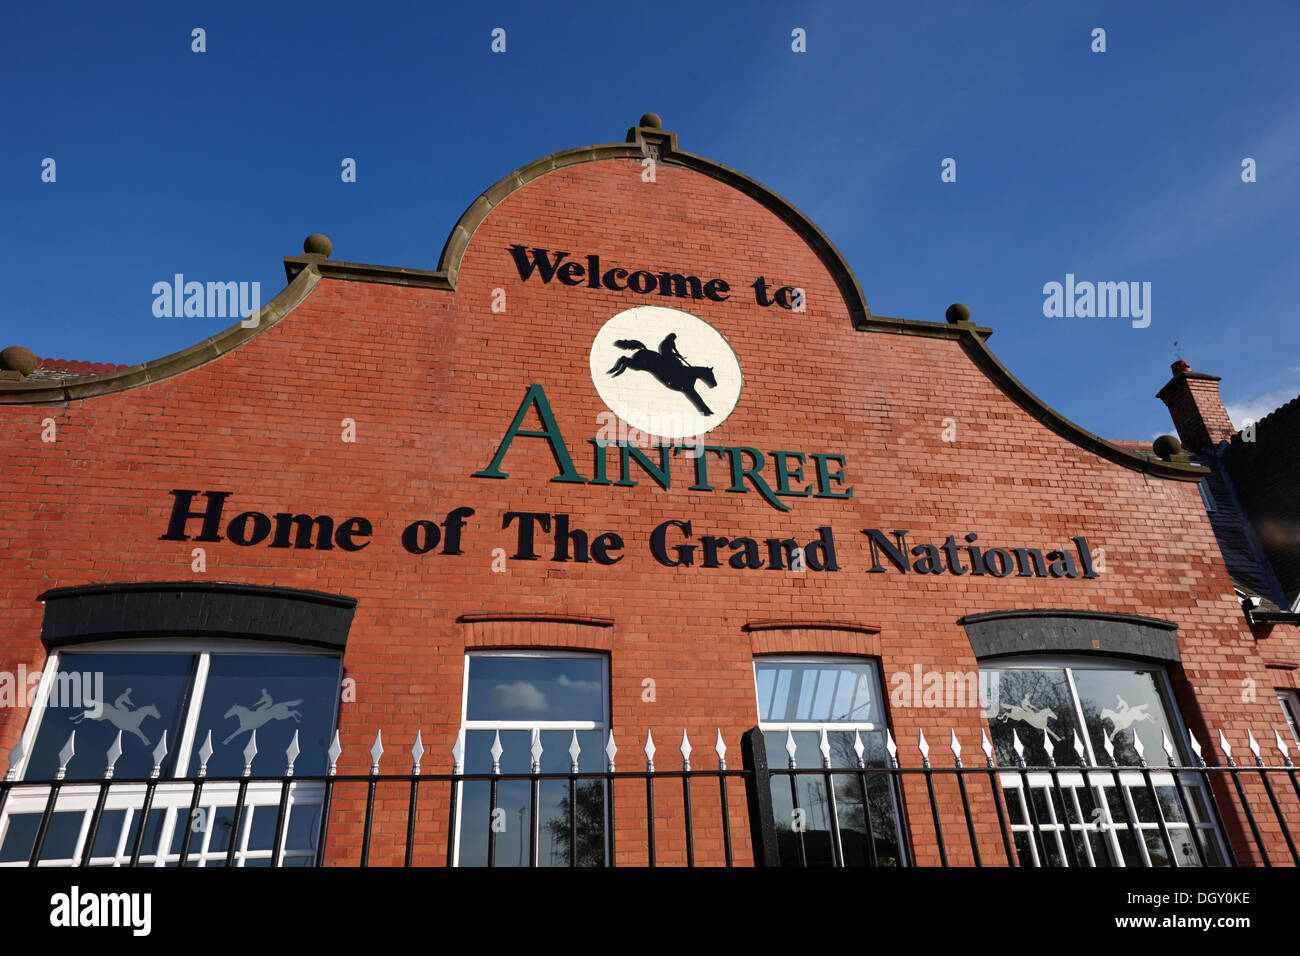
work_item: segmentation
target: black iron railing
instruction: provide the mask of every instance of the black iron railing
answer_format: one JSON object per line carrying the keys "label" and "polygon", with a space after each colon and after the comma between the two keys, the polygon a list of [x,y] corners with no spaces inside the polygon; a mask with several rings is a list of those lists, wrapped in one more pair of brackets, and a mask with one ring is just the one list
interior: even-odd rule
{"label": "black iron railing", "polygon": [[0,865],[80,866],[559,865],[695,865],[894,866],[1169,866],[1300,865],[1293,829],[1300,820],[1300,783],[1283,737],[1274,735],[1280,761],[1269,766],[1252,734],[1247,735],[1254,765],[1238,766],[1225,736],[1219,735],[1220,764],[1208,766],[1195,739],[1188,740],[1196,762],[1180,766],[1167,739],[1162,763],[1129,765],[1087,766],[1081,745],[1073,763],[1027,766],[1018,739],[1015,764],[998,766],[988,737],[982,737],[983,760],[966,767],[954,733],[951,765],[935,766],[923,735],[919,742],[920,765],[900,766],[896,744],[887,736],[887,755],[870,766],[856,737],[853,757],[832,756],[822,731],[820,766],[797,766],[793,738],[787,731],[785,766],[769,766],[776,743],[756,727],[741,737],[742,768],[729,768],[720,733],[708,769],[692,768],[690,743],[683,734],[681,769],[656,769],[653,744],[648,737],[643,769],[616,769],[612,734],[597,770],[582,768],[575,734],[568,772],[543,772],[537,734],[526,771],[502,771],[499,738],[493,747],[491,770],[466,772],[463,733],[457,740],[451,773],[422,773],[423,747],[417,734],[409,773],[381,773],[382,748],[377,736],[368,773],[338,774],[338,736],[330,750],[326,774],[295,776],[296,738],[280,776],[255,776],[256,738],[251,738],[241,776],[207,777],[206,757],[193,778],[162,777],[160,756],[150,778],[114,778],[119,742],[98,780],[67,780],[65,759],[56,780],[17,781],[21,752],[0,784]]}

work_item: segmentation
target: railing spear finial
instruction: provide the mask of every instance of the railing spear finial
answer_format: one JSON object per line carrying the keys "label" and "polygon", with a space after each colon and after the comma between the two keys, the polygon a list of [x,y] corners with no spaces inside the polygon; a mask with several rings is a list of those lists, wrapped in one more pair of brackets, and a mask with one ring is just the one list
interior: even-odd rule
{"label": "railing spear finial", "polygon": [[414,742],[411,753],[413,762],[412,775],[416,776],[420,775],[422,758],[425,752],[422,740],[421,730],[417,728],[417,735]]}
{"label": "railing spear finial", "polygon": [[330,747],[327,751],[328,763],[327,772],[328,776],[335,776],[337,772],[337,764],[342,752],[339,731],[335,730]]}
{"label": "railing spear finial", "polygon": [[541,758],[544,752],[544,749],[540,739],[540,728],[534,727],[531,732],[530,747],[530,773],[540,773],[541,769]]}
{"label": "railing spear finial", "polygon": [[159,777],[161,773],[161,765],[168,752],[167,739],[167,730],[164,729],[160,739],[152,754],[153,760],[153,765],[150,775],[151,779],[155,779]]}
{"label": "railing spear finial", "polygon": [[251,776],[253,761],[258,752],[256,741],[256,730],[250,731],[250,738],[243,752],[245,764],[241,775],[245,777]]}
{"label": "railing spear finial", "polygon": [[579,772],[579,759],[581,750],[575,729],[572,734],[571,743],[568,750],[570,757],[571,768],[570,772],[575,774]]}
{"label": "railing spear finial", "polygon": [[75,754],[75,730],[70,732],[68,739],[59,753],[60,764],[57,772],[56,779],[63,780],[66,774],[67,767],[70,761]]}
{"label": "railing spear finial", "polygon": [[115,765],[123,753],[122,738],[122,732],[119,728],[113,743],[109,748],[106,754],[107,762],[104,777],[105,780],[112,779],[115,772]]}
{"label": "railing spear finial", "polygon": [[15,747],[11,751],[9,757],[9,765],[4,779],[7,781],[12,781],[16,779],[18,768],[25,756],[24,737],[20,735]]}
{"label": "railing spear finial", "polygon": [[465,748],[465,732],[463,727],[459,729],[452,748],[453,764],[453,775],[461,775],[463,771]]}
{"label": "railing spear finial", "polygon": [[500,773],[500,758],[503,753],[503,748],[500,741],[499,730],[496,731],[493,744],[490,750],[490,754],[492,758],[492,773],[495,775]]}
{"label": "railing spear finial", "polygon": [[295,729],[294,734],[286,750],[286,762],[285,776],[289,777],[293,776],[295,763],[297,758],[301,752],[299,742],[299,731]]}
{"label": "railing spear finial", "polygon": [[[200,777],[205,777],[207,773],[207,765],[215,751],[212,742],[211,730],[209,729],[206,735],[204,743],[199,750],[200,764],[198,775]],[[334,738],[337,742],[337,731]]]}

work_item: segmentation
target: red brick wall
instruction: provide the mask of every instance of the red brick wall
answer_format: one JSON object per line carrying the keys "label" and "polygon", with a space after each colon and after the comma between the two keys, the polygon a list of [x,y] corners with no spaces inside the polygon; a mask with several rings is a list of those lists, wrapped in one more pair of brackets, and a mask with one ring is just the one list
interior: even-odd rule
{"label": "red brick wall", "polygon": [[[636,767],[647,730],[655,732],[662,767],[674,767],[683,729],[696,745],[696,766],[711,766],[714,734],[720,728],[738,767],[740,734],[757,722],[751,659],[756,651],[823,649],[880,657],[883,671],[975,669],[961,615],[1014,608],[1074,608],[1135,613],[1178,622],[1184,665],[1175,675],[1184,714],[1197,734],[1224,726],[1242,750],[1247,728],[1270,740],[1277,703],[1242,701],[1243,680],[1272,681],[1236,604],[1195,485],[1147,477],[1094,456],[1044,428],[984,376],[955,341],[854,331],[828,271],[792,230],[751,199],[701,174],[660,164],[656,183],[642,183],[640,163],[614,159],[562,169],[520,188],[491,213],[470,242],[454,293],[327,279],[281,324],[217,361],[161,382],[64,407],[0,407],[5,547],[0,552],[0,668],[41,665],[39,592],[58,585],[189,578],[191,543],[162,542],[174,487],[234,491],[226,512],[295,510],[372,518],[375,543],[355,554],[209,544],[207,580],[308,587],[358,598],[344,672],[357,681],[357,703],[342,706],[343,771],[364,772],[375,730],[383,728],[389,770],[407,770],[409,742],[423,730],[426,772],[446,772],[458,724],[465,648],[490,646],[607,647],[611,653],[612,717],[624,767]],[[662,491],[647,477],[636,489],[549,483],[555,467],[542,441],[519,438],[504,464],[509,480],[470,478],[489,463],[530,382],[543,385],[579,470],[588,475],[601,405],[588,373],[588,345],[608,316],[654,297],[520,281],[504,247],[518,241],[630,268],[673,268],[731,281],[732,299],[688,306],[730,339],[746,376],[738,409],[710,438],[719,444],[845,454],[852,500],[796,499],[791,513],[776,512],[754,493]],[[870,574],[864,527],[909,529],[917,542],[975,530],[987,546],[1065,547],[1078,534],[1105,550],[1107,571],[1094,580]],[[803,574],[659,566],[647,551],[648,531],[665,518],[691,519],[695,533],[811,538],[820,524],[833,526],[841,571]],[[626,539],[625,560],[613,566],[510,561],[504,574],[490,570],[493,548],[514,552],[514,532],[500,528],[509,509],[564,512],[588,532],[616,531]],[[944,765],[950,727],[973,755],[985,726],[980,710],[894,709],[890,716],[904,766],[917,766],[916,735],[923,730]],[[408,555],[397,539],[407,521],[439,518],[458,505],[474,507],[461,556]],[[406,788],[382,790],[372,862],[401,861]],[[335,861],[356,859],[364,793],[341,792],[331,830]],[[758,275],[807,289],[808,314],[756,307],[746,286]],[[445,787],[423,788],[420,862],[442,861]],[[684,860],[675,787],[657,800],[660,863]],[[619,796],[619,863],[643,861],[636,787]],[[495,613],[612,618],[611,628],[519,622],[465,625],[458,616]],[[951,860],[969,860],[957,791],[940,781]],[[709,810],[697,813],[701,860],[721,859],[715,790],[701,784]],[[924,794],[908,785],[920,861],[937,861]],[[749,860],[741,787],[730,791],[738,863]],[[779,631],[744,632],[747,622],[803,621],[783,649]],[[0,713],[0,746],[12,746],[27,712]],[[980,821],[986,861],[1001,852],[995,821]],[[817,622],[872,624],[880,632],[818,631]],[[58,422],[57,444],[39,441],[44,417]],[[357,443],[340,442],[342,418],[357,420]],[[944,418],[957,420],[957,441],[941,441]],[[494,288],[507,291],[507,311],[491,311]],[[656,701],[641,701],[645,677],[656,681]]]}

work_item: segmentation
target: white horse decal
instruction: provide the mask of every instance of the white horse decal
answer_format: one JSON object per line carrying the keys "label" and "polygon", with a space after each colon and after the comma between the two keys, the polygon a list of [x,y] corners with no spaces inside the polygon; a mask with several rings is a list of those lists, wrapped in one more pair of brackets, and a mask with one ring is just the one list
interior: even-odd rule
{"label": "white horse decal", "polygon": [[151,716],[160,720],[160,713],[156,706],[151,704],[134,709],[129,709],[131,689],[127,688],[112,704],[104,702],[71,717],[72,722],[79,723],[85,719],[106,720],[118,730],[135,735],[146,746],[150,746],[150,740],[138,729],[145,718]]}
{"label": "white horse decal", "polygon": [[1145,712],[1150,705],[1142,704],[1135,707],[1130,706],[1123,698],[1117,695],[1118,708],[1114,710],[1104,707],[1100,712],[1100,720],[1108,720],[1113,724],[1114,730],[1110,736],[1113,740],[1115,735],[1127,729],[1135,723],[1144,720],[1155,722],[1154,716]]}
{"label": "white horse decal", "polygon": [[1056,742],[1062,739],[1047,726],[1049,720],[1057,720],[1057,715],[1049,708],[1045,707],[1040,710],[1034,710],[1028,695],[1024,695],[1020,704],[1003,704],[1004,712],[998,715],[996,719],[1004,723],[1007,719],[1023,722],[1040,731],[1044,731]]}
{"label": "white horse decal", "polygon": [[292,718],[297,722],[301,722],[301,714],[293,708],[302,703],[301,699],[276,703],[264,688],[261,696],[252,709],[238,705],[232,705],[223,717],[228,718],[235,717],[239,722],[239,727],[230,734],[221,742],[224,746],[241,733],[257,729],[270,721]]}

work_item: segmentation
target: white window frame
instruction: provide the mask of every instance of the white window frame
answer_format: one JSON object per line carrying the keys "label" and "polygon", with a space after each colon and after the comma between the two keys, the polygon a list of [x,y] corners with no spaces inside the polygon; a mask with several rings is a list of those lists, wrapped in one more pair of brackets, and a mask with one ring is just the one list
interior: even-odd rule
{"label": "white window frame", "polygon": [[[887,722],[855,721],[831,722],[763,721],[764,706],[758,695],[758,664],[824,664],[828,665],[867,664],[875,676],[874,698],[877,710],[884,718],[885,693],[883,683],[883,668],[879,659],[865,655],[783,654],[765,654],[753,656],[751,669],[759,731],[765,735],[770,731],[779,733],[820,732],[824,729],[829,733],[856,732],[888,733]],[[903,831],[904,812],[899,788],[895,779],[890,776],[891,792],[894,797],[894,813],[895,837],[902,865],[909,865],[908,848]],[[828,837],[833,837],[841,831],[839,826],[827,830]],[[843,859],[842,837],[837,848],[839,857]],[[874,840],[874,834],[868,834],[866,838]]]}
{"label": "white window frame", "polygon": [[[1143,835],[1148,831],[1159,832],[1159,823],[1141,821],[1131,795],[1133,786],[1145,791],[1147,782],[1140,768],[1123,768],[1084,774],[1066,764],[1057,772],[1061,790],[1070,797],[1075,818],[1068,823],[1070,833],[1102,831],[1112,866],[1127,867],[1118,834],[1130,831],[1127,819],[1115,820],[1105,792],[1119,785],[1124,804],[1138,834],[1133,843],[1144,867],[1153,865]],[[1106,767],[1109,758],[1095,753],[1074,676],[1074,669],[1155,673],[1157,691],[1177,740],[1172,740],[1180,767],[1190,766],[1186,751],[1187,730],[1165,665],[1131,658],[1061,654],[980,659],[979,671],[1019,669],[1048,669],[1064,671],[1070,692],[1079,735],[1091,766]],[[1184,791],[1198,791],[1208,819],[1197,822],[1164,820],[1170,832],[1194,828],[1207,832],[1217,844],[1221,859],[1229,859],[1224,838],[1213,818],[1212,796],[1199,774],[1176,774],[1168,768],[1153,766],[1148,769],[1154,788],[1181,786]],[[1055,784],[1050,773],[1029,772],[1022,778],[1019,771],[1001,768],[1000,781],[1003,790],[1015,790],[1023,823],[1007,823],[1012,833],[1027,833],[1032,865],[1043,867],[1023,786],[1026,780],[1031,789],[1055,790]],[[1038,821],[1041,836],[1055,840],[1058,861],[1069,866],[1070,855],[1062,837],[1068,826],[1057,818],[1055,800],[1049,792],[1046,801],[1050,819]],[[1101,819],[1085,820],[1076,792],[1082,787],[1091,791],[1095,807],[1102,809]],[[1090,838],[1082,839],[1087,866],[1097,866]],[[1072,740],[1055,745],[1056,751],[1067,750],[1071,761],[1076,756]],[[1164,818],[1158,799],[1155,812]]]}
{"label": "white window frame", "polygon": [[841,731],[884,731],[886,726],[868,721],[822,722],[776,721],[765,721],[761,718],[764,711],[763,703],[758,697],[758,664],[824,664],[829,665],[866,664],[873,670],[876,680],[875,695],[876,709],[883,714],[884,703],[881,666],[877,660],[868,656],[815,654],[801,655],[782,654],[778,655],[759,655],[752,659],[752,673],[756,708],[760,731],[818,732],[822,729]]}
{"label": "white window frame", "polygon": [[[467,740],[470,731],[530,731],[535,730],[601,731],[601,760],[604,768],[604,747],[609,740],[611,708],[610,656],[607,652],[520,648],[506,649],[467,650],[464,656],[461,701],[460,724]],[[601,661],[601,699],[602,715],[599,721],[584,720],[567,721],[469,720],[467,716],[470,660],[476,658],[580,659]],[[463,794],[464,780],[456,783],[456,817],[453,835],[453,866],[460,866],[460,847],[464,803]],[[609,817],[611,792],[607,781],[604,785],[605,820],[603,824],[605,861],[609,860],[611,850]],[[538,832],[533,831],[531,845],[535,849],[538,845]],[[538,828],[542,824],[538,814]]]}
{"label": "white window frame", "polygon": [[1275,688],[1279,703],[1297,745],[1300,746],[1300,691],[1286,688]]}
{"label": "white window frame", "polygon": [[[76,644],[49,652],[24,732],[21,736],[22,756],[13,769],[16,781],[23,781],[55,678],[64,657],[84,654],[182,654],[198,658],[179,740],[169,754],[176,757],[170,780],[194,780],[188,775],[212,654],[224,654],[328,657],[342,662],[342,653],[294,645],[239,639],[123,639]],[[161,782],[156,786],[151,812],[165,811],[156,844],[146,843],[141,852],[140,865],[160,866],[180,860],[180,852],[170,852],[176,826],[182,817],[188,815],[194,784]],[[38,867],[79,866],[103,776],[64,784],[53,813],[80,812],[84,814],[72,857],[39,861]],[[281,782],[252,777],[246,789],[241,834],[231,836],[237,842],[235,864],[242,867],[249,860],[271,859],[272,849],[248,849],[256,808],[279,808]],[[127,866],[132,849],[128,843],[136,813],[143,804],[144,784],[111,785],[102,813],[124,810],[119,837],[112,855],[91,857],[91,865]],[[286,850],[293,806],[322,806],[325,788],[322,782],[296,781],[290,784],[285,827],[275,851],[280,861],[316,856],[317,850]],[[11,817],[44,812],[50,788],[45,782],[14,785],[0,817],[0,845],[4,840]],[[214,821],[218,810],[236,806],[239,784],[213,782],[205,782],[199,809]],[[224,861],[228,850],[210,850],[214,827],[208,826],[191,844],[186,866],[205,867],[209,862]],[[336,729],[340,714],[339,692],[335,696],[333,722]],[[27,866],[26,860],[0,864],[0,868]]]}

